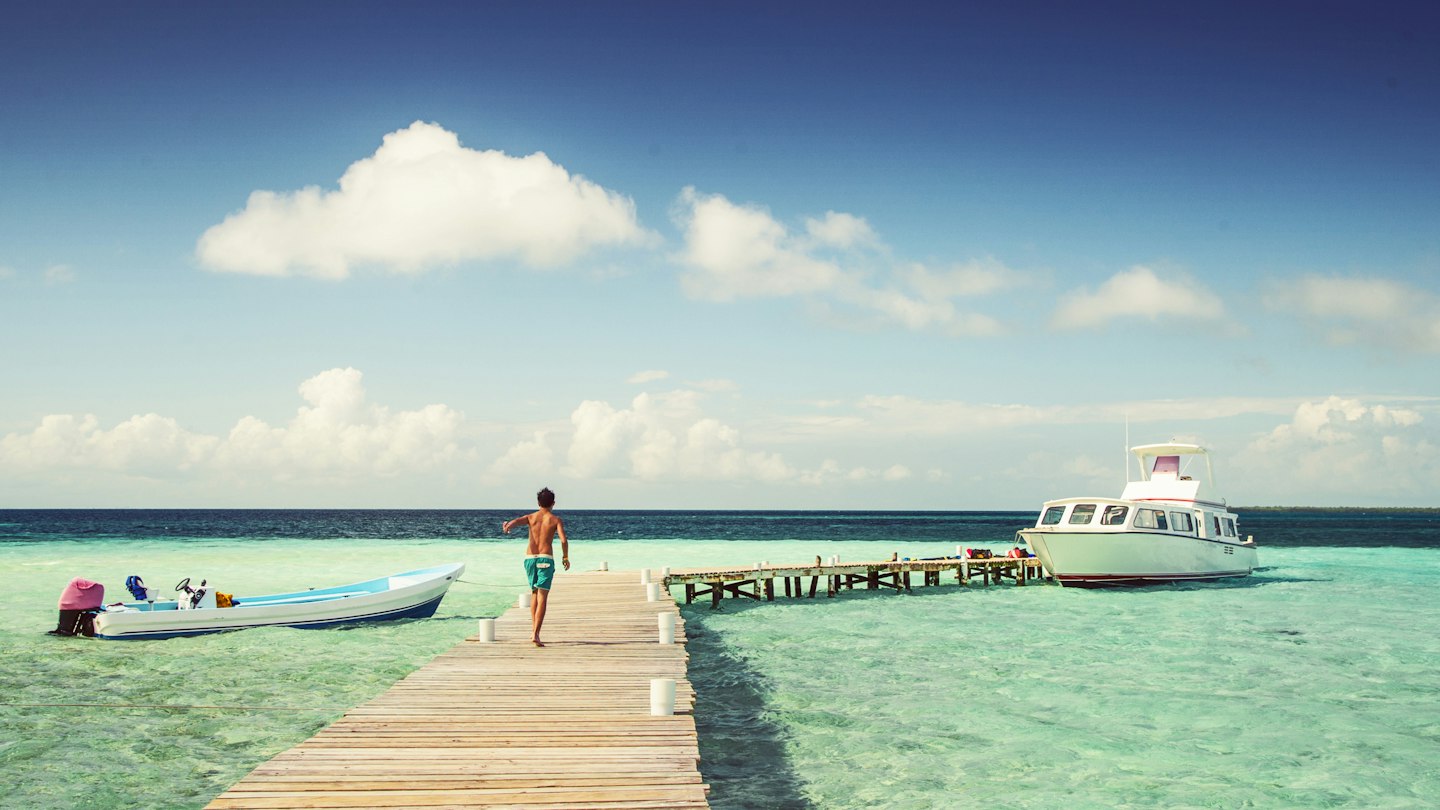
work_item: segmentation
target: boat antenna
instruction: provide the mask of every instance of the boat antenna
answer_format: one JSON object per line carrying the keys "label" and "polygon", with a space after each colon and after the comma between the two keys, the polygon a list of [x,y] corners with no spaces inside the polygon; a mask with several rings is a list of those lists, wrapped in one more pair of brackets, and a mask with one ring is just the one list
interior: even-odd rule
{"label": "boat antenna", "polygon": [[1124,414],[1124,447],[1123,468],[1125,472],[1125,484],[1130,483],[1129,462],[1129,453],[1130,445],[1128,419],[1128,409]]}

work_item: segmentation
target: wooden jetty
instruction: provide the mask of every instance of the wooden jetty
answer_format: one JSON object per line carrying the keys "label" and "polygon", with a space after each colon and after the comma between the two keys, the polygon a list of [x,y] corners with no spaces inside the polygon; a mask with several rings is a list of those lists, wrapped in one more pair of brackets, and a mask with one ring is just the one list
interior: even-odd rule
{"label": "wooden jetty", "polygon": [[[702,782],[682,619],[672,598],[650,603],[638,572],[559,574],[542,635],[546,648],[531,646],[529,608],[514,607],[496,620],[495,643],[466,640],[296,747],[269,760],[208,805],[218,810],[236,808],[476,807],[569,810],[585,808],[706,808],[708,787]],[[650,714],[650,679],[671,678],[676,681],[675,716]],[[676,613],[676,644],[659,644],[658,614]]]}
{"label": "wooden jetty", "polygon": [[665,586],[684,585],[686,605],[709,594],[714,608],[718,608],[724,595],[769,601],[776,599],[776,580],[781,581],[786,597],[816,597],[823,579],[826,597],[835,597],[841,591],[862,583],[870,590],[886,588],[908,593],[912,587],[912,574],[921,573],[923,586],[940,585],[943,574],[952,573],[959,584],[966,585],[978,577],[987,585],[1008,579],[1018,586],[1045,575],[1039,559],[1001,557],[978,559],[951,557],[934,559],[902,560],[896,555],[891,560],[874,562],[823,562],[818,556],[813,564],[777,565],[758,563],[748,567],[674,569],[664,579]]}

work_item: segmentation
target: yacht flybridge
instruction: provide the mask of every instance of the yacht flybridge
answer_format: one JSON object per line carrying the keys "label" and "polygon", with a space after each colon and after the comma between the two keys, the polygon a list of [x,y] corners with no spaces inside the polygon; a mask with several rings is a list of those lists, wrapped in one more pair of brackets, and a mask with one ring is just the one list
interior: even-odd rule
{"label": "yacht flybridge", "polygon": [[1046,502],[1034,527],[1017,532],[1059,583],[1083,586],[1129,585],[1248,576],[1257,566],[1257,550],[1252,538],[1241,539],[1237,517],[1216,493],[1208,450],[1195,444],[1166,443],[1131,447],[1140,469],[1140,480],[1129,480],[1120,498],[1067,498]]}

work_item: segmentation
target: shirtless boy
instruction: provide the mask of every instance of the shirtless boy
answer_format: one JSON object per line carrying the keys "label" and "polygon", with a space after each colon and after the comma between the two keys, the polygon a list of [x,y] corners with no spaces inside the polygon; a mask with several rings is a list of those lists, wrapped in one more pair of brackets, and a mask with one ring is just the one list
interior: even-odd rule
{"label": "shirtless boy", "polygon": [[568,542],[561,519],[551,511],[555,501],[555,494],[545,487],[537,495],[539,511],[505,522],[501,528],[508,534],[513,526],[524,524],[528,525],[528,545],[524,565],[533,596],[531,603],[532,621],[532,643],[539,648],[545,646],[540,640],[540,633],[545,615],[548,595],[554,575],[553,539],[557,533],[561,541],[563,567],[568,571],[570,564],[568,557]]}

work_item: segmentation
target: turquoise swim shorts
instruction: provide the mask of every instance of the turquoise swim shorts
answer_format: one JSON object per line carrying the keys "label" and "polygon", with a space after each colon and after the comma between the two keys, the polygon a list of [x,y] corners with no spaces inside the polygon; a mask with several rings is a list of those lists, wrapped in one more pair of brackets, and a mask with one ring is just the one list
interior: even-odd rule
{"label": "turquoise swim shorts", "polygon": [[543,555],[525,557],[524,563],[527,579],[532,590],[550,590],[555,571],[554,557]]}

